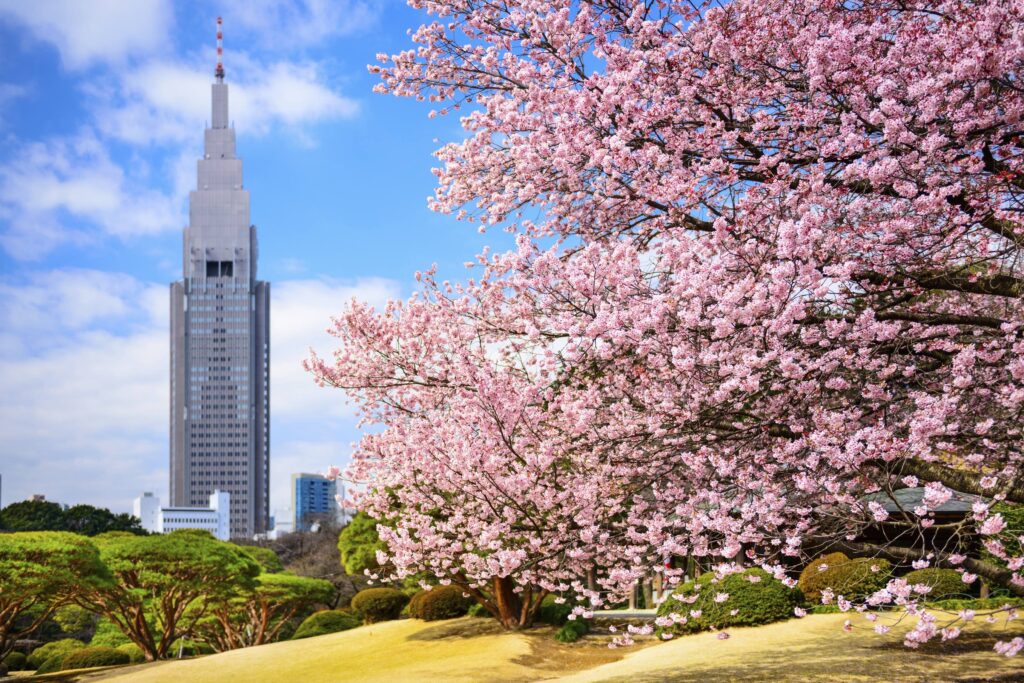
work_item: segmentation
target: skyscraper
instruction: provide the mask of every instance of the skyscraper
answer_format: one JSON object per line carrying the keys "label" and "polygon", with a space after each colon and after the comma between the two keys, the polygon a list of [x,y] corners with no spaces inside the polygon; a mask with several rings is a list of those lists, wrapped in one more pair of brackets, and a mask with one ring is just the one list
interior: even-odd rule
{"label": "skyscraper", "polygon": [[250,221],[249,194],[242,183],[242,162],[236,155],[235,132],[228,119],[228,93],[221,56],[221,19],[217,20],[218,58],[212,90],[212,123],[205,131],[204,155],[197,164],[197,187],[189,195],[189,224],[183,235],[183,279],[171,284],[170,301],[171,322],[170,505],[190,508],[205,505],[214,489],[231,493],[230,531],[232,537],[248,537],[266,532],[269,519],[269,324],[270,284],[257,279],[257,233]]}

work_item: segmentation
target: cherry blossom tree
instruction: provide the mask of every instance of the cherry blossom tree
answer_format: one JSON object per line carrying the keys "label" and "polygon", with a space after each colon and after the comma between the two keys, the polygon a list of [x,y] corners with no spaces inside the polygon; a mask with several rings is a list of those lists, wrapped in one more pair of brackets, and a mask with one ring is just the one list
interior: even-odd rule
{"label": "cherry blossom tree", "polygon": [[[981,579],[1024,596],[1024,557],[992,503],[1023,503],[1024,304],[1021,64],[1024,56],[1024,2],[1006,0],[905,3],[889,1],[741,0],[730,3],[410,2],[437,18],[413,33],[415,49],[379,59],[380,91],[437,102],[443,115],[463,108],[467,139],[443,147],[433,208],[486,228],[516,233],[517,249],[477,257],[480,275],[461,284],[438,282],[427,272],[420,294],[378,312],[356,301],[334,321],[341,347],[330,361],[314,356],[308,364],[319,382],[347,389],[377,430],[363,438],[348,476],[368,486],[360,504],[379,520],[385,563],[400,577],[424,570],[465,587],[510,627],[527,624],[544,593],[576,594],[597,605],[652,569],[678,581],[671,557],[687,556],[740,565],[757,563],[784,577],[783,565],[824,546],[907,565],[955,568],[968,586]],[[870,603],[897,602],[919,620],[907,644],[953,634],[961,615],[944,625],[916,610],[922,592],[896,579]],[[957,491],[979,496],[971,515],[937,529],[934,514]],[[923,485],[921,505],[890,512],[896,489]],[[867,542],[863,532],[885,525],[887,541]],[[964,551],[980,537],[988,554]]]}

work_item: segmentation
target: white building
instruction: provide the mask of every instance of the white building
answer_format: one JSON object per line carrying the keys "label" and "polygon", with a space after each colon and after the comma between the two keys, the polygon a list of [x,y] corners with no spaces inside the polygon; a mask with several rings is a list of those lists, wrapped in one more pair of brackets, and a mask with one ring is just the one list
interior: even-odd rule
{"label": "white building", "polygon": [[159,498],[149,491],[133,501],[133,513],[139,519],[143,529],[156,533],[168,533],[182,529],[199,529],[208,531],[220,540],[229,540],[231,536],[230,525],[230,492],[216,490],[209,496],[209,508],[183,507],[161,507]]}

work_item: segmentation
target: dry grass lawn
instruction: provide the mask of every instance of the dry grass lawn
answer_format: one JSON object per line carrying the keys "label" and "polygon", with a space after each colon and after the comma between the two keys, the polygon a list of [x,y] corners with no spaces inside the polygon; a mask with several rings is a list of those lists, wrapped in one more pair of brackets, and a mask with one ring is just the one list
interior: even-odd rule
{"label": "dry grass lawn", "polygon": [[[190,660],[164,662],[80,675],[78,683],[210,683],[223,681],[320,683],[378,681],[395,682],[438,681],[521,682],[542,680],[647,682],[664,681],[868,681],[1024,681],[1024,656],[1008,659],[992,652],[993,627],[975,623],[958,641],[911,651],[902,646],[899,626],[888,637],[880,637],[865,628],[843,633],[844,614],[812,616],[757,628],[733,629],[729,640],[717,640],[714,634],[701,634],[640,647],[609,650],[601,637],[590,637],[569,646],[555,642],[550,627],[521,634],[502,634],[491,620],[467,618],[431,623],[413,620],[390,622],[325,636],[246,649]],[[1013,625],[1001,637],[1024,633],[1024,628]]]}

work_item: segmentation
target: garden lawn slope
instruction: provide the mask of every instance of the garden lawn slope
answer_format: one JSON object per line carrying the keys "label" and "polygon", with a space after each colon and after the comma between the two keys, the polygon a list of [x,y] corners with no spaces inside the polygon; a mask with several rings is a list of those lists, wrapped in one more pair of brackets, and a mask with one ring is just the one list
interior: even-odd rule
{"label": "garden lawn slope", "polygon": [[[81,677],[80,682],[177,683],[296,681],[303,683],[457,681],[491,682],[548,680],[571,681],[855,681],[898,680],[906,683],[921,681],[1024,681],[1024,657],[1006,658],[993,653],[991,627],[975,623],[955,643],[930,644],[916,651],[904,648],[899,634],[907,629],[896,625],[891,635],[881,638],[865,628],[843,633],[844,614],[818,615],[760,627],[731,629],[729,640],[718,640],[713,633],[693,635],[648,647],[608,650],[600,639],[592,638],[568,646],[554,641],[551,628],[525,635],[496,633],[490,620],[468,618],[430,623],[414,620],[388,622],[323,636],[262,646],[191,660],[164,662]],[[1023,629],[1015,624],[1002,637],[1020,635]]]}

